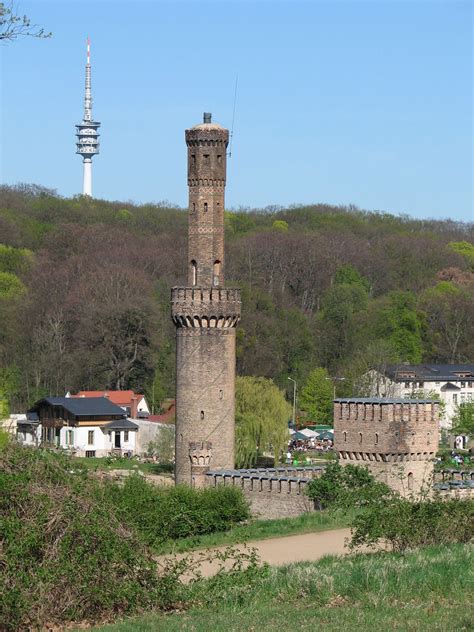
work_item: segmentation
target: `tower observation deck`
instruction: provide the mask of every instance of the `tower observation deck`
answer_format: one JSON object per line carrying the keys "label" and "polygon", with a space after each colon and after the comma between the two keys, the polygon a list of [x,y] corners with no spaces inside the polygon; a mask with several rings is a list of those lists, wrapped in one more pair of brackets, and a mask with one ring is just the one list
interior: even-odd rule
{"label": "tower observation deck", "polygon": [[90,41],[88,37],[87,44],[87,58],[85,80],[84,115],[82,122],[76,125],[76,134],[77,138],[76,145],[76,153],[83,157],[83,195],[92,196],[92,157],[99,153],[99,135],[98,130],[100,126],[99,122],[93,120],[92,109],[91,76],[90,51]]}
{"label": "tower observation deck", "polygon": [[192,464],[196,458],[196,445],[206,446],[206,455],[201,457],[215,469],[234,469],[235,365],[235,341],[236,327],[240,319],[241,305],[240,289],[224,287],[224,194],[226,178],[226,151],[229,139],[229,131],[211,121],[211,115],[206,113],[203,122],[185,131],[185,136],[188,153],[188,177],[189,197],[188,220],[188,286],[172,288],[172,318],[176,328],[177,344],[176,429],[176,482],[194,485]]}

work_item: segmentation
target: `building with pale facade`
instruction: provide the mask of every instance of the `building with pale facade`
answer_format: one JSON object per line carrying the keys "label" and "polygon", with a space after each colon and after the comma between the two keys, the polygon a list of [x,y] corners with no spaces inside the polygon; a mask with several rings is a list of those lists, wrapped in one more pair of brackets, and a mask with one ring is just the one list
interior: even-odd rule
{"label": "building with pale facade", "polygon": [[459,406],[465,403],[474,401],[474,364],[428,364],[418,365],[400,364],[388,366],[383,369],[371,371],[365,376],[368,394],[372,397],[391,398],[411,398],[415,395],[421,397],[425,396],[439,400],[443,404],[440,410],[440,428],[447,430],[452,429],[453,419],[457,412]]}

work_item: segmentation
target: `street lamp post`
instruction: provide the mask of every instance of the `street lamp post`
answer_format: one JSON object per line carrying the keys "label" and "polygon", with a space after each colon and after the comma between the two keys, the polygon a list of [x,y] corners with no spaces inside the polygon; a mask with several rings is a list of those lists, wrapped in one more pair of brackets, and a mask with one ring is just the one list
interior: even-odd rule
{"label": "street lamp post", "polygon": [[287,379],[293,382],[293,410],[292,423],[295,428],[296,410],[296,382],[293,378],[289,377]]}
{"label": "street lamp post", "polygon": [[336,382],[339,381],[344,381],[345,379],[345,377],[327,377],[326,380],[331,380],[333,383],[333,399],[337,398],[336,397]]}

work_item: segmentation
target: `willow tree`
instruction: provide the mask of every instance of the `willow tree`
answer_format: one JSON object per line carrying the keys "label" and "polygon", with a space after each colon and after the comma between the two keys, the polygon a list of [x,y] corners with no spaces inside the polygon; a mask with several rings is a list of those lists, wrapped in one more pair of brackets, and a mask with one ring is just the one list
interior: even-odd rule
{"label": "willow tree", "polygon": [[272,452],[277,463],[280,455],[285,448],[288,440],[288,421],[291,416],[291,407],[272,380],[260,377],[248,377],[238,377],[236,381],[236,462],[238,467],[247,467],[255,464],[258,455],[268,452]]}

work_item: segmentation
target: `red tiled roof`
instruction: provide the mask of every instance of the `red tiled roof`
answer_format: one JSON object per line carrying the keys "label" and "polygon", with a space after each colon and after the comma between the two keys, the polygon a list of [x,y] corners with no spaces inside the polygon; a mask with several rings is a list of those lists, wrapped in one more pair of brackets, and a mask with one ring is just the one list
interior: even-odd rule
{"label": "red tiled roof", "polygon": [[159,415],[149,415],[148,420],[153,422],[160,423],[174,423],[175,419],[175,402],[173,401],[167,410],[163,413]]}
{"label": "red tiled roof", "polygon": [[132,398],[137,397],[137,404],[145,397],[141,394],[137,394],[132,390],[115,391],[111,390],[106,390],[104,391],[80,391],[76,394],[70,396],[74,398],[105,397],[118,406],[132,406]]}

